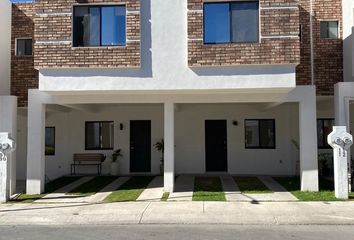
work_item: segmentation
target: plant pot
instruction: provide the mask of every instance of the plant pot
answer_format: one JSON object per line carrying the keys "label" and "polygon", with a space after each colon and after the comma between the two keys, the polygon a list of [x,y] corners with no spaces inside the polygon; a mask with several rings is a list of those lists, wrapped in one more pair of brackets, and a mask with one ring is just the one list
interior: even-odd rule
{"label": "plant pot", "polygon": [[117,162],[112,162],[111,165],[111,175],[115,176],[119,175],[119,163]]}

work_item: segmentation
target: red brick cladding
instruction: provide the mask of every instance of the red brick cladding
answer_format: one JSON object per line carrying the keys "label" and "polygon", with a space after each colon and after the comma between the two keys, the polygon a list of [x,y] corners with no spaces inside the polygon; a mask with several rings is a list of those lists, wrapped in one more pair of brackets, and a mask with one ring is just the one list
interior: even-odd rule
{"label": "red brick cladding", "polygon": [[[140,67],[140,0],[47,0],[38,0],[36,3],[37,14],[35,18],[35,66],[37,69],[46,68],[136,68]],[[104,3],[117,4],[126,4],[127,10],[127,42],[126,46],[112,47],[83,47],[73,48],[71,43],[72,29],[71,25],[72,21],[72,5],[81,3],[100,4]]]}
{"label": "red brick cladding", "polygon": [[[258,43],[226,44],[203,44],[203,0],[188,0],[188,58],[189,66],[193,67],[204,66],[227,66],[247,64],[298,64],[300,61],[300,48],[298,35],[299,33],[299,12],[297,8],[297,0],[272,0],[274,1],[264,0],[260,1],[261,14],[260,16],[261,20],[260,29],[262,40]],[[282,38],[278,36],[285,36],[293,36],[289,38]]]}
{"label": "red brick cladding", "polygon": [[[333,95],[334,89],[334,84],[343,80],[342,43],[342,32],[340,26],[340,39],[320,39],[320,21],[338,20],[341,27],[342,23],[341,0],[321,0],[319,1],[314,1],[313,10],[314,15],[313,20],[313,27],[314,71],[314,79],[317,90],[317,95]],[[308,0],[299,0],[300,12],[300,22],[302,26],[301,59],[300,64],[297,68],[297,85],[307,85],[311,84],[311,56],[310,33],[310,5]]]}
{"label": "red brick cladding", "polygon": [[28,102],[28,89],[34,89],[38,88],[38,71],[34,69],[34,63],[33,56],[16,56],[15,43],[16,38],[33,38],[34,28],[33,19],[34,13],[34,5],[31,3],[17,3],[12,5],[12,28],[11,51],[11,94],[18,97],[18,107],[26,107]]}

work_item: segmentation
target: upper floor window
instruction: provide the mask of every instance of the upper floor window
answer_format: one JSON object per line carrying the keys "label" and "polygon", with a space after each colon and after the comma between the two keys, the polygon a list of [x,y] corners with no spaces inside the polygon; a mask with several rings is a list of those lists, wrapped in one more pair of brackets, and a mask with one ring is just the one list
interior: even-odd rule
{"label": "upper floor window", "polygon": [[214,44],[219,43],[234,43],[257,42],[259,41],[259,5],[258,1],[234,1],[236,2],[204,3],[204,43]]}
{"label": "upper floor window", "polygon": [[337,39],[339,38],[338,21],[321,21],[320,24],[320,37],[322,38],[333,39]]}
{"label": "upper floor window", "polygon": [[16,39],[16,56],[32,56],[32,39]]}
{"label": "upper floor window", "polygon": [[331,148],[327,141],[327,139],[328,135],[332,132],[333,128],[335,122],[334,119],[317,119],[317,132],[318,148]]}
{"label": "upper floor window", "polygon": [[126,44],[126,13],[125,6],[82,6],[74,7],[73,34],[73,47],[99,46],[121,46]]}

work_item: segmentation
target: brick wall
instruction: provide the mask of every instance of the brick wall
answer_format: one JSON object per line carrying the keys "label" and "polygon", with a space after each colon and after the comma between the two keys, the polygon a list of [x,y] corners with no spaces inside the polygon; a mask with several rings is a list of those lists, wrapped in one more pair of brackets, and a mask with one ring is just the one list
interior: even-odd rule
{"label": "brick wall", "polygon": [[[36,3],[37,14],[35,18],[35,67],[39,69],[44,68],[78,68],[82,67],[87,68],[136,68],[140,67],[140,0],[46,0],[38,0]],[[73,48],[71,38],[72,31],[71,27],[72,19],[72,5],[81,3],[85,4],[89,3],[98,4],[106,3],[115,4],[126,4],[127,10],[126,21],[127,41],[126,46],[108,47],[77,47]]]}
{"label": "brick wall", "polygon": [[28,89],[33,89],[38,88],[38,71],[34,69],[34,65],[33,56],[16,56],[15,43],[16,38],[33,38],[34,26],[33,21],[34,13],[35,15],[34,5],[30,3],[17,3],[12,5],[12,28],[11,51],[11,94],[17,96],[18,96],[18,106],[23,107],[27,106],[28,100]]}
{"label": "brick wall", "polygon": [[[314,1],[313,10],[313,33],[314,75],[314,79],[317,90],[317,95],[333,95],[334,91],[334,84],[343,80],[342,41],[342,31],[340,26],[340,39],[320,39],[320,21],[325,20],[325,21],[338,20],[341,27],[342,23],[342,16],[341,0],[321,0],[319,1]],[[300,22],[302,26],[301,57],[300,64],[297,68],[297,85],[311,85],[311,57],[310,34],[310,6],[308,0],[299,0],[300,12]]]}
{"label": "brick wall", "polygon": [[[300,61],[299,28],[299,11],[297,7],[297,0],[260,0],[260,14],[261,22],[260,27],[261,41],[256,43],[207,44],[203,44],[203,0],[188,0],[188,58],[189,66],[193,67],[206,66],[227,66],[247,64],[298,64]],[[283,36],[289,36],[284,38]]]}

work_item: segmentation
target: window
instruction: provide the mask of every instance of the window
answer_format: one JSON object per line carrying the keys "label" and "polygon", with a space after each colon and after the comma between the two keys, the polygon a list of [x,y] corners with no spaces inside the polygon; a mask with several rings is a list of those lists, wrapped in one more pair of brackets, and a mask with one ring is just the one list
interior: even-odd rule
{"label": "window", "polygon": [[236,1],[238,2],[206,3],[204,5],[204,43],[214,44],[219,43],[232,43],[255,42],[259,41],[259,6],[258,1]]}
{"label": "window", "polygon": [[55,127],[46,127],[45,130],[45,155],[55,155]]}
{"label": "window", "polygon": [[16,55],[19,56],[32,56],[32,39],[17,39],[16,42]]}
{"label": "window", "polygon": [[107,122],[86,122],[85,147],[86,150],[111,150],[113,149],[114,135],[114,123],[111,121]]}
{"label": "window", "polygon": [[321,21],[320,24],[320,37],[322,38],[337,39],[339,34],[338,27],[338,21]]}
{"label": "window", "polygon": [[318,119],[317,122],[317,132],[318,148],[331,148],[329,144],[327,142],[327,136],[332,132],[333,128],[335,122],[334,119]]}
{"label": "window", "polygon": [[273,119],[265,119],[263,120],[245,120],[245,147],[248,148],[271,149],[275,149],[275,120]]}
{"label": "window", "polygon": [[122,46],[126,44],[126,15],[125,6],[82,6],[78,7],[74,7],[73,30],[74,28],[73,37],[73,47],[99,46]]}

